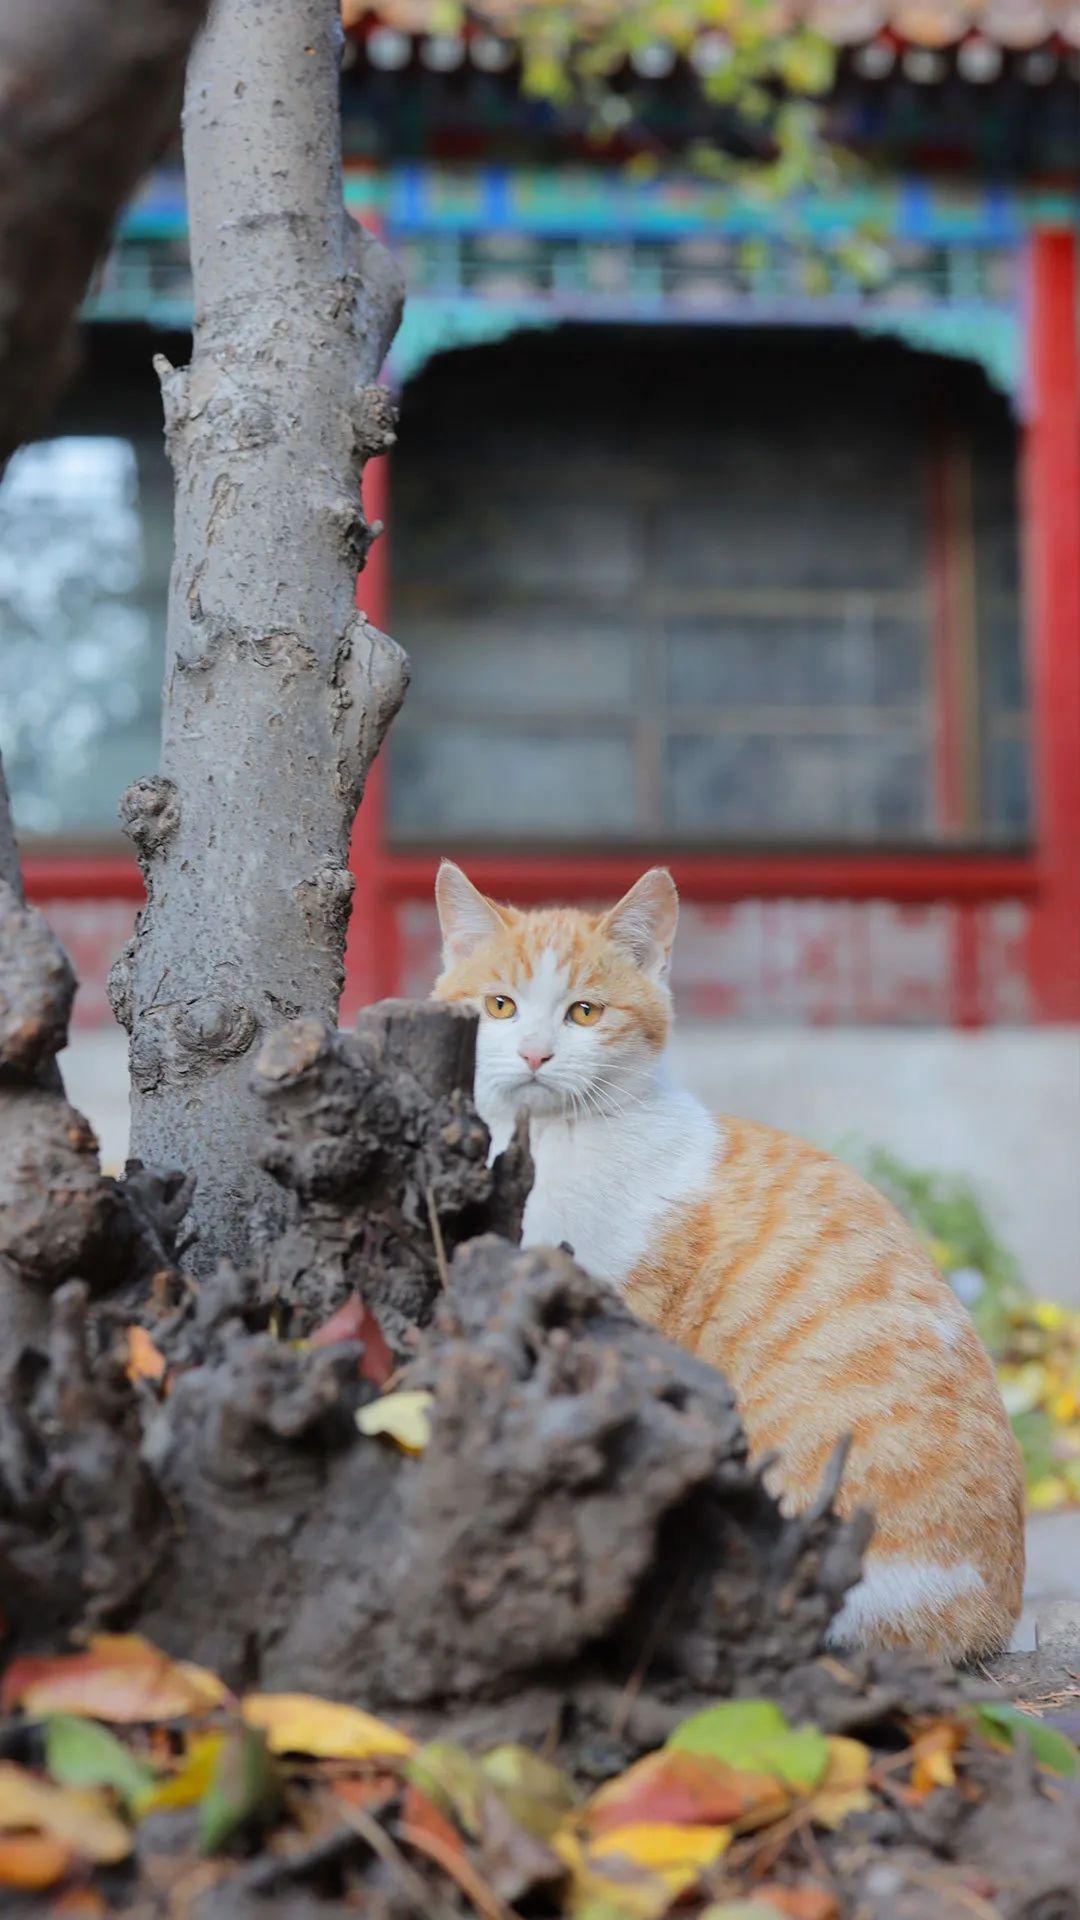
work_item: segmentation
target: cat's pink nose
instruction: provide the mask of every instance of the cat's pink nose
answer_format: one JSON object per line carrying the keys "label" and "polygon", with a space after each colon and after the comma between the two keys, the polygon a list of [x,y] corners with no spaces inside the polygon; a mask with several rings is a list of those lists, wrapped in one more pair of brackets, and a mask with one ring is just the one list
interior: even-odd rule
{"label": "cat's pink nose", "polygon": [[534,1074],[552,1057],[551,1053],[535,1049],[519,1048],[520,1056]]}

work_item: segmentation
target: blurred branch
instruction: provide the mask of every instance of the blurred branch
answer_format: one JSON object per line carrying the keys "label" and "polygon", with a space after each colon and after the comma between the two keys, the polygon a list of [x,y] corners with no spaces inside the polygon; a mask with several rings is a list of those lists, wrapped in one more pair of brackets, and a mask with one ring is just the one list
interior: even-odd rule
{"label": "blurred branch", "polygon": [[0,755],[0,882],[11,887],[19,901],[23,899],[22,879],[10,802],[3,765],[2,755]]}
{"label": "blurred branch", "polygon": [[116,215],[177,119],[187,55],[209,0],[0,0],[0,472],[15,448],[38,428],[71,372],[75,357],[75,315],[93,267],[106,246]]}

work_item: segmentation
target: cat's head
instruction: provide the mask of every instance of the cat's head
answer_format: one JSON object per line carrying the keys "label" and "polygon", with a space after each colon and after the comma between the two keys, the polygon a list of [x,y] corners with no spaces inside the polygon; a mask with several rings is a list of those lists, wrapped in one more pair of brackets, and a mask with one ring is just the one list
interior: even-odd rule
{"label": "cat's head", "polygon": [[651,1079],[671,1025],[671,1003],[667,975],[678,914],[678,894],[668,871],[652,868],[608,912],[592,914],[573,909],[523,911],[495,903],[479,892],[458,867],[444,860],[436,881],[436,900],[443,939],[443,967],[434,989],[435,998],[470,1003],[479,1013],[476,1090],[481,1107],[523,1108],[536,1115],[616,1114],[629,1108]]}

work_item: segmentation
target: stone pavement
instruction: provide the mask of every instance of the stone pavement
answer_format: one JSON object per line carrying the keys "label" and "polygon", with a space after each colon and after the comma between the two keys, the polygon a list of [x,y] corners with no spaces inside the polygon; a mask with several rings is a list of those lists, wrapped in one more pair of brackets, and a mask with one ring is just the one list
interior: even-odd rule
{"label": "stone pavement", "polygon": [[1032,1515],[1028,1525],[1028,1559],[1024,1610],[1013,1645],[1018,1649],[1029,1650],[1035,1645],[1035,1615],[1055,1603],[1070,1601],[1076,1610],[1077,1644],[1080,1649],[1080,1508],[1056,1513]]}

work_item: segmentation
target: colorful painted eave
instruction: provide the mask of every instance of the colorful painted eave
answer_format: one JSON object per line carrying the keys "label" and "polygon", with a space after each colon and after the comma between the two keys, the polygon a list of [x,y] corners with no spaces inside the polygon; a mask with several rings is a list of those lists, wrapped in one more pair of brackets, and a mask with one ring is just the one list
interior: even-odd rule
{"label": "colorful painted eave", "polygon": [[[859,46],[887,33],[907,45],[936,49],[953,47],[973,35],[1007,51],[1033,49],[1056,39],[1080,49],[1080,3],[1076,0],[770,0],[766,13],[776,29],[807,24],[840,47]],[[373,7],[364,0],[343,0],[343,19],[352,32],[378,23],[413,36],[445,33],[449,12],[444,0],[383,0]],[[514,40],[525,21],[551,9],[551,0],[482,0],[467,9],[469,27]],[[697,8],[702,32],[723,32],[741,13],[761,22],[763,9],[744,0],[717,0]],[[576,0],[583,39],[624,8],[625,0]]]}
{"label": "colorful painted eave", "polygon": [[[1034,227],[1073,229],[1080,223],[1080,199],[1076,191],[953,186],[912,177],[829,196],[808,193],[778,202],[691,177],[635,181],[615,170],[476,167],[405,164],[383,169],[348,168],[345,181],[346,205],[359,217],[376,214],[393,234],[515,232],[555,238],[564,235],[677,238],[701,234],[737,238],[760,236],[819,238],[862,231],[883,233],[894,239],[944,245],[1012,246]],[[147,179],[121,219],[121,240],[186,239],[187,218],[182,174],[161,169]]]}

